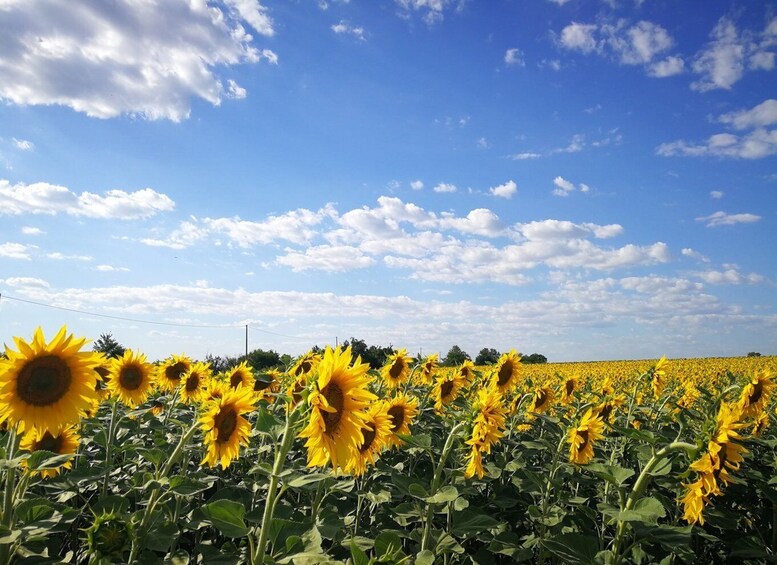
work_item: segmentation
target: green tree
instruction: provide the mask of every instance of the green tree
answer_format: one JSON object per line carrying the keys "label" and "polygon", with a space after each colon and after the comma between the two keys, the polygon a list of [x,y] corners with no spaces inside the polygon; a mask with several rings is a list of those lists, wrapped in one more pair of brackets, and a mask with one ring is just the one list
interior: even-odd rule
{"label": "green tree", "polygon": [[547,363],[547,357],[541,354],[537,353],[533,353],[526,356],[521,356],[521,362],[527,364],[540,364]]}
{"label": "green tree", "polygon": [[101,335],[95,342],[93,346],[93,351],[103,353],[109,358],[115,358],[122,357],[127,349],[115,340],[110,332]]}
{"label": "green tree", "polygon": [[443,360],[442,365],[447,366],[454,366],[462,364],[466,360],[471,360],[471,357],[465,352],[457,345],[453,345],[448,352]]}
{"label": "green tree", "polygon": [[748,352],[747,357],[761,357],[761,353],[759,352]]}
{"label": "green tree", "polygon": [[482,366],[480,365],[494,364],[499,360],[500,354],[496,349],[492,348],[483,348],[476,357],[474,361],[475,365]]}
{"label": "green tree", "polygon": [[249,366],[256,371],[263,371],[263,370],[276,367],[281,364],[281,359],[279,354],[271,349],[267,351],[260,349],[256,349],[249,352],[248,357],[244,356],[239,359],[241,361],[246,360]]}

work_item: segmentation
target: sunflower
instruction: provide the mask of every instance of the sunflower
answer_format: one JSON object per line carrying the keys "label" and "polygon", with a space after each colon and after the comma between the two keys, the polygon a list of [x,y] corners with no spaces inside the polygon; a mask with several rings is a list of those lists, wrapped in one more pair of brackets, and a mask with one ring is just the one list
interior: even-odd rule
{"label": "sunflower", "polygon": [[100,362],[100,356],[92,352],[80,351],[87,338],[75,338],[73,334],[68,335],[64,325],[47,345],[41,327],[36,328],[32,342],[28,343],[19,337],[13,337],[19,352],[6,348],[7,360],[0,365],[0,421],[7,419],[11,425],[19,425],[21,431],[33,427],[43,430],[57,430],[63,425],[77,422],[98,398],[96,390],[97,374],[94,369]]}
{"label": "sunflower", "polygon": [[767,370],[762,370],[755,373],[745,386],[742,391],[739,404],[743,417],[747,417],[756,416],[764,410],[769,401],[772,391],[776,386],[770,374]]}
{"label": "sunflower", "polygon": [[[32,453],[38,451],[47,451],[60,455],[75,454],[78,448],[80,439],[79,435],[73,426],[66,426],[53,432],[47,430],[43,431],[37,428],[33,428],[27,431],[22,438],[20,444],[20,449]],[[56,468],[33,471],[33,474],[39,474],[46,479],[58,475],[60,471],[72,468],[72,461],[68,460]],[[26,467],[27,461],[22,464]]]}
{"label": "sunflower", "polygon": [[460,390],[466,383],[457,371],[456,373],[445,373],[438,376],[431,394],[435,401],[435,410],[439,413],[443,412],[443,407],[448,405],[456,399]]}
{"label": "sunflower", "polygon": [[702,526],[704,523],[703,512],[705,503],[708,499],[704,491],[703,481],[700,479],[692,483],[684,484],[685,494],[680,500],[684,507],[684,514],[683,518],[690,524],[694,524],[698,522]]}
{"label": "sunflower", "polygon": [[289,370],[289,373],[296,378],[299,378],[300,376],[309,374],[321,360],[321,356],[311,351],[309,351],[301,356]]}
{"label": "sunflower", "polygon": [[410,374],[410,365],[413,361],[407,354],[407,349],[399,349],[389,357],[386,363],[381,370],[381,376],[389,388],[395,388],[407,382]]}
{"label": "sunflower", "polygon": [[555,398],[553,390],[548,387],[540,387],[535,390],[531,403],[528,408],[527,412],[535,414],[546,412],[552,404]]}
{"label": "sunflower", "polygon": [[237,390],[231,387],[225,382],[213,378],[209,380],[206,392],[204,397],[203,402],[216,401],[223,397],[223,396],[227,390]]}
{"label": "sunflower", "polygon": [[491,447],[503,437],[506,413],[501,396],[496,384],[492,384],[492,386],[479,390],[474,405],[476,413],[473,423],[472,435],[465,443],[471,447],[468,464],[465,470],[465,478],[470,478],[477,474],[479,479],[483,479],[484,473],[482,462],[482,455],[490,453]]}
{"label": "sunflower", "polygon": [[110,380],[110,359],[101,354],[100,364],[94,368],[98,375],[96,382],[96,387],[95,387],[99,401],[107,399],[110,393],[108,389],[108,384]]}
{"label": "sunflower", "polygon": [[575,375],[566,379],[562,387],[562,393],[561,402],[566,405],[572,401],[574,393],[579,387],[579,379],[577,375]]}
{"label": "sunflower", "polygon": [[467,384],[471,384],[475,377],[474,364],[471,360],[467,359],[457,368],[458,374]]}
{"label": "sunflower", "polygon": [[111,372],[111,377],[107,384],[112,395],[117,397],[128,406],[134,408],[143,403],[147,399],[153,388],[153,366],[146,362],[146,355],[127,349],[121,358],[112,359],[110,368]]}
{"label": "sunflower", "polygon": [[403,393],[396,396],[389,400],[384,401],[389,416],[391,421],[391,434],[387,442],[393,446],[398,447],[404,442],[395,434],[410,434],[409,426],[412,421],[418,414],[418,400],[415,398]]}
{"label": "sunflower", "polygon": [[492,376],[492,382],[498,389],[501,394],[506,394],[516,386],[519,374],[520,360],[520,355],[514,349],[509,352],[501,355],[497,363]]}
{"label": "sunflower", "polygon": [[254,376],[250,367],[246,361],[245,361],[226,372],[225,376],[228,383],[231,388],[236,389],[240,386],[246,387],[247,388],[253,385],[254,381]]}
{"label": "sunflower", "polygon": [[578,426],[571,429],[568,436],[570,447],[569,462],[579,464],[587,464],[594,456],[593,446],[595,441],[603,438],[604,423],[599,413],[589,408],[584,414]]}
{"label": "sunflower", "polygon": [[155,416],[159,416],[163,414],[165,407],[164,401],[160,398],[155,398],[151,403],[150,409],[151,413],[155,415]]}
{"label": "sunflower", "polygon": [[313,388],[308,398],[310,409],[310,418],[305,428],[300,432],[299,437],[308,439],[305,444],[308,450],[306,463],[310,467],[327,465],[330,461],[334,470],[342,469],[346,470],[358,456],[358,449],[364,442],[363,430],[367,428],[365,421],[367,417],[365,410],[371,401],[375,400],[376,396],[368,390],[370,365],[366,363],[351,364],[352,353],[350,347],[344,349],[327,347],[323,356],[317,367]]}
{"label": "sunflower", "polygon": [[477,474],[478,478],[482,479],[485,474],[485,472],[482,461],[482,451],[475,446],[472,446],[467,459],[467,465],[465,468],[465,478],[470,478]]}
{"label": "sunflower", "polygon": [[274,393],[277,393],[281,385],[280,380],[282,376],[281,372],[275,369],[270,369],[260,375],[254,376],[252,387],[256,395],[258,400],[262,399],[269,403],[273,403],[275,399]]}
{"label": "sunflower", "polygon": [[180,396],[183,402],[188,404],[201,402],[205,397],[212,376],[209,363],[196,362],[191,365],[189,370],[181,376],[180,391]]}
{"label": "sunflower", "polygon": [[418,378],[421,384],[425,384],[429,385],[433,383],[434,373],[437,370],[439,362],[439,357],[437,353],[427,356],[426,358],[422,363],[421,370]]}
{"label": "sunflower", "polygon": [[204,407],[204,413],[199,420],[200,426],[204,435],[204,443],[207,449],[202,464],[214,467],[219,463],[223,469],[228,467],[232,461],[238,457],[240,445],[247,445],[251,430],[251,425],[243,415],[254,410],[253,397],[253,391],[249,388],[241,388],[235,389],[226,389],[221,398],[207,402]]}
{"label": "sunflower", "polygon": [[666,384],[666,371],[664,367],[668,364],[665,356],[662,356],[661,358],[652,369],[651,374],[652,379],[651,384],[653,392],[656,398],[660,396]]}
{"label": "sunflower", "polygon": [[368,409],[364,422],[366,426],[362,431],[363,441],[359,443],[355,457],[351,459],[348,469],[351,473],[357,476],[364,474],[369,463],[373,465],[382,451],[387,446],[392,435],[392,419],[387,410],[387,405],[382,402],[375,402]]}
{"label": "sunflower", "polygon": [[182,376],[190,370],[193,361],[188,357],[184,355],[172,355],[159,366],[157,372],[157,378],[160,388],[168,392],[173,392],[179,387]]}

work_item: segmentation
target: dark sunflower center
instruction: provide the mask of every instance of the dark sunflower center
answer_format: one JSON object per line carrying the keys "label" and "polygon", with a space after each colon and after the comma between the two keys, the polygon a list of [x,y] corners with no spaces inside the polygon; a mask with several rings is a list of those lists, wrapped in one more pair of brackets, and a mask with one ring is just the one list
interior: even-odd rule
{"label": "dark sunflower center", "polygon": [[513,373],[513,367],[512,362],[508,361],[503,363],[498,372],[498,385],[503,386],[508,383]]}
{"label": "dark sunflower center", "polygon": [[325,433],[333,433],[336,429],[343,415],[344,403],[344,397],[343,392],[339,385],[334,383],[330,383],[321,390],[321,394],[326,398],[327,402],[331,408],[335,409],[335,412],[330,412],[322,411],[325,428]]}
{"label": "dark sunflower center", "polygon": [[299,376],[299,375],[308,373],[310,371],[311,367],[311,363],[308,361],[303,361],[298,367],[295,372],[295,376]]}
{"label": "dark sunflower center", "polygon": [[[269,382],[258,379],[255,379],[254,384],[254,390],[258,392],[259,391],[265,390],[271,386],[272,382]],[[295,389],[296,391],[296,387],[295,385]],[[301,386],[300,389],[301,391]]]}
{"label": "dark sunflower center", "polygon": [[568,380],[565,385],[565,389],[567,396],[571,395],[573,393],[574,389],[574,381],[570,380]]}
{"label": "dark sunflower center", "polygon": [[603,420],[607,420],[609,417],[611,413],[613,408],[612,404],[608,403],[606,403],[602,408],[600,412],[600,415]]}
{"label": "dark sunflower center", "polygon": [[105,367],[100,366],[95,368],[95,370],[98,374],[100,377],[102,381],[106,381],[110,380],[110,373],[109,369]]}
{"label": "dark sunflower center", "polygon": [[583,451],[587,445],[589,438],[589,434],[588,430],[578,430],[577,435],[577,436],[583,440],[582,444],[579,446],[578,451]]}
{"label": "dark sunflower center", "polygon": [[396,359],[389,371],[389,376],[393,379],[398,379],[401,375],[404,368],[404,362],[400,359]]}
{"label": "dark sunflower center", "polygon": [[230,386],[236,390],[238,386],[243,383],[242,373],[236,372],[234,373],[233,373],[230,379]]}
{"label": "dark sunflower center", "polygon": [[222,443],[230,440],[237,427],[238,416],[235,410],[232,406],[228,406],[222,408],[216,415],[214,418],[215,427],[218,431],[218,436],[217,441]]}
{"label": "dark sunflower center", "polygon": [[140,369],[136,366],[131,365],[123,368],[120,373],[119,378],[119,383],[123,389],[132,391],[137,389],[141,386],[143,379],[143,375]]}
{"label": "dark sunflower center", "polygon": [[61,435],[54,437],[48,430],[34,445],[33,451],[48,451],[54,453],[60,453],[63,441]]}
{"label": "dark sunflower center", "polygon": [[36,406],[49,406],[61,399],[69,390],[72,380],[71,370],[65,361],[54,354],[35,358],[25,364],[19,374],[17,381],[17,393],[20,400],[26,403]]}
{"label": "dark sunflower center", "polygon": [[763,384],[760,380],[753,386],[753,390],[748,398],[748,403],[751,405],[757,403],[761,399],[763,392]]}
{"label": "dark sunflower center", "polygon": [[174,383],[178,383],[181,379],[183,373],[184,373],[188,370],[188,366],[182,362],[178,362],[174,364],[165,368],[165,375],[166,379]]}
{"label": "dark sunflower center", "polygon": [[198,389],[200,381],[200,375],[196,372],[192,372],[189,376],[186,381],[185,386],[186,391],[190,393],[195,391]]}
{"label": "dark sunflower center", "polygon": [[452,395],[454,384],[452,381],[446,381],[440,385],[440,396],[443,400],[447,398]]}
{"label": "dark sunflower center", "polygon": [[469,379],[469,375],[470,373],[468,368],[466,367],[462,367],[460,370],[460,374],[463,378],[468,379]]}
{"label": "dark sunflower center", "polygon": [[376,436],[375,428],[373,424],[367,423],[367,429],[363,430],[363,436],[364,440],[362,444],[359,449],[360,453],[364,453],[367,452],[374,441]]}
{"label": "dark sunflower center", "polygon": [[391,431],[395,432],[401,427],[404,422],[405,414],[405,410],[403,406],[399,405],[395,405],[388,409],[388,414],[390,417],[392,422]]}
{"label": "dark sunflower center", "polygon": [[545,404],[547,397],[545,391],[541,390],[537,392],[536,397],[536,401],[535,406],[536,408],[540,408]]}

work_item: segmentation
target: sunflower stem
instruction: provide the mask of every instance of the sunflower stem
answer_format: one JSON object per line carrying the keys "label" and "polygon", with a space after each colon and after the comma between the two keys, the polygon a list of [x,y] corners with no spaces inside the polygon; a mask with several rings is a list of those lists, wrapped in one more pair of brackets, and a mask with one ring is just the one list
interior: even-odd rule
{"label": "sunflower stem", "polygon": [[[650,479],[651,471],[666,457],[675,451],[684,450],[690,454],[695,454],[699,446],[692,444],[680,441],[671,443],[655,453],[645,466],[634,485],[634,486],[625,503],[624,510],[631,510],[643,494]],[[616,534],[614,541],[613,559],[613,563],[617,564],[621,562],[620,548],[625,531],[627,522],[623,520],[618,520]]]}
{"label": "sunflower stem", "polygon": [[[551,491],[553,486],[552,482],[555,476],[558,466],[560,455],[567,440],[567,433],[562,433],[553,459],[543,495],[541,507],[541,512],[543,519],[546,517],[547,509]],[[539,563],[542,564],[545,559],[545,554],[544,549],[541,544],[545,536],[548,527],[543,523],[541,527],[539,536],[540,548]]]}
{"label": "sunflower stem", "polygon": [[[436,467],[430,491],[430,496],[434,496],[439,488],[445,464],[453,445],[457,433],[467,422],[461,422],[452,428],[445,443],[438,463]],[[421,552],[428,548],[433,518],[433,504],[427,503],[425,524],[421,547]]]}
{"label": "sunflower stem", "polygon": [[[5,489],[3,497],[2,518],[0,522],[6,528],[11,529],[13,521],[14,492],[14,488],[16,476],[16,467],[8,467],[6,473]],[[17,450],[19,437],[15,427],[9,429],[9,434],[6,452],[6,459],[9,460],[13,459]],[[11,547],[13,542],[0,544],[0,564],[10,563],[11,554]]]}
{"label": "sunflower stem", "polygon": [[105,470],[100,498],[105,498],[107,494],[109,478],[111,468],[112,448],[116,431],[118,424],[116,420],[117,405],[118,401],[113,398],[112,405],[111,414],[106,442],[106,451]]}
{"label": "sunflower stem", "polygon": [[255,552],[252,556],[251,563],[260,565],[264,563],[266,555],[266,547],[269,535],[270,525],[272,521],[276,502],[276,493],[286,457],[293,443],[295,437],[294,428],[298,420],[301,404],[287,415],[286,422],[283,434],[283,441],[276,451],[274,464],[271,476],[257,544]]}

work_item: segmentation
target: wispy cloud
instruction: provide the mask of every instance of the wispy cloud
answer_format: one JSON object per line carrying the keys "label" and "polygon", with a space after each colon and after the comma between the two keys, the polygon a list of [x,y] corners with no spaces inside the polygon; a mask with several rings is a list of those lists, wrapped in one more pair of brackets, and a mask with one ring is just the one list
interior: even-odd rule
{"label": "wispy cloud", "polygon": [[761,216],[750,213],[729,214],[722,211],[718,211],[708,216],[698,217],[697,216],[696,221],[705,222],[707,227],[711,227],[728,226],[743,223],[752,223],[761,220]]}

